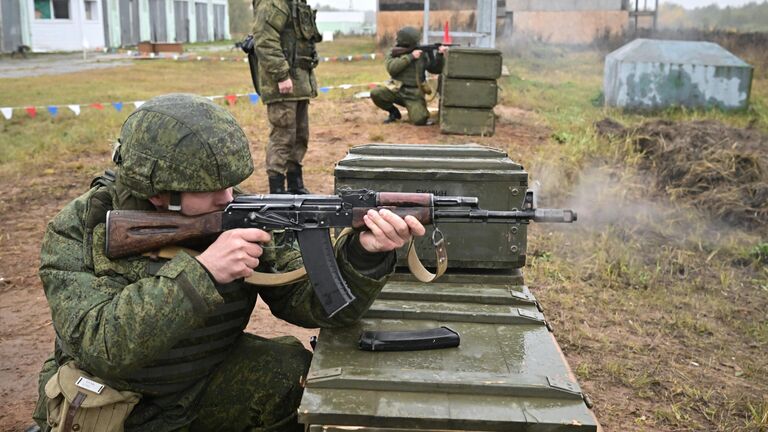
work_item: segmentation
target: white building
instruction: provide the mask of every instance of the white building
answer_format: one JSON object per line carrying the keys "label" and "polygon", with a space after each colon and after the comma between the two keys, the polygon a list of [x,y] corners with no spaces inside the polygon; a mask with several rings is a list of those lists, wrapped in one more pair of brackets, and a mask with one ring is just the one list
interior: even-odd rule
{"label": "white building", "polygon": [[112,48],[135,45],[140,41],[167,42],[192,42],[230,39],[227,0],[0,0],[0,16],[2,20],[2,31],[0,35],[0,49],[5,52],[12,51],[20,45],[28,45],[34,52],[70,51],[108,47]]}

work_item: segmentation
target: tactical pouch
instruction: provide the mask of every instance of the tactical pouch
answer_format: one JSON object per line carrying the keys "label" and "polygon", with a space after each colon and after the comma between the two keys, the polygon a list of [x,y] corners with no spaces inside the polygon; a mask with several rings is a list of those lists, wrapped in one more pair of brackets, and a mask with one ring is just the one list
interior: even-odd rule
{"label": "tactical pouch", "polygon": [[390,79],[385,83],[385,87],[391,91],[396,92],[400,91],[400,90],[403,86],[403,84],[400,80]]}
{"label": "tactical pouch", "polygon": [[322,41],[322,37],[316,25],[316,10],[313,10],[310,5],[303,3],[296,4],[298,11],[298,21],[299,38],[315,43]]}
{"label": "tactical pouch", "polygon": [[125,421],[135,406],[139,402],[141,395],[137,393],[126,391],[117,391],[101,383],[88,374],[77,368],[74,363],[69,362],[59,368],[46,384],[45,391],[47,398],[47,422],[53,432],[73,431],[86,432],[123,432]]}

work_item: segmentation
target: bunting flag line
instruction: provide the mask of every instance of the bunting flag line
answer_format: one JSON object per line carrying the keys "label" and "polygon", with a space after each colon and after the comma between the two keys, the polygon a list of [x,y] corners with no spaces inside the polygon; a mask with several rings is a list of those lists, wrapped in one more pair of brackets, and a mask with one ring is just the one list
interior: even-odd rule
{"label": "bunting flag line", "polygon": [[[30,118],[36,118],[38,111],[46,110],[52,118],[58,115],[60,108],[66,107],[78,117],[81,113],[83,106],[104,112],[105,106],[112,105],[117,112],[121,112],[126,104],[131,104],[136,109],[140,108],[146,101],[135,101],[127,102],[117,101],[115,102],[99,102],[63,105],[52,105],[9,107],[1,107],[0,111],[5,120],[11,120],[13,116],[13,111],[18,109],[26,112]],[[260,99],[259,95],[255,93],[246,93],[242,94],[230,94],[203,96],[212,101],[223,98],[228,106],[235,106],[238,98],[247,98],[251,104],[257,104]],[[383,82],[369,82],[371,83],[347,84],[342,84],[334,86],[327,86],[319,87],[318,91],[324,95],[335,89],[346,90],[354,88],[363,88],[372,89]]]}
{"label": "bunting flag line", "polygon": [[[130,52],[126,54],[129,57],[141,60],[147,59],[160,60],[187,61],[205,61],[224,62],[228,61],[248,63],[247,57],[236,56],[232,57],[220,56],[216,57],[212,56],[203,56],[192,54],[177,54],[155,53],[143,54]],[[365,60],[374,60],[378,57],[376,53],[368,53],[366,54],[349,55],[330,57],[321,57],[317,60],[321,62],[349,62]]]}

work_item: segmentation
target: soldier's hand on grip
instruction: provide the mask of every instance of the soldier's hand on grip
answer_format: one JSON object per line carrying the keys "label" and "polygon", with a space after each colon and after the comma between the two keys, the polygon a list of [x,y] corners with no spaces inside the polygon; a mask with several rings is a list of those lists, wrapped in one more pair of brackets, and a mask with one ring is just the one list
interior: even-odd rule
{"label": "soldier's hand on grip", "polygon": [[371,210],[363,217],[367,230],[360,233],[359,239],[363,248],[372,253],[379,252],[388,252],[408,244],[413,236],[423,236],[426,231],[423,225],[417,219],[410,215],[403,218],[388,210],[384,209],[379,211]]}
{"label": "soldier's hand on grip", "polygon": [[263,230],[252,228],[242,228],[225,231],[202,253],[195,258],[212,274],[217,283],[228,283],[234,280],[251,276],[254,268],[258,266],[263,250],[259,243],[264,243],[270,241],[270,235]]}
{"label": "soldier's hand on grip", "polygon": [[411,53],[414,59],[419,59],[422,53],[422,51],[420,50],[413,50]]}

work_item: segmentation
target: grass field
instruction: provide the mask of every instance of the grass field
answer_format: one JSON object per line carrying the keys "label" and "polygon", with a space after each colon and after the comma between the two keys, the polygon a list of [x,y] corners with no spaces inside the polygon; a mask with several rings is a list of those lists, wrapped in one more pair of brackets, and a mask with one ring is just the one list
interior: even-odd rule
{"label": "grass field", "polygon": [[[595,403],[596,414],[608,431],[647,430],[678,431],[768,431],[768,229],[748,231],[729,227],[652,187],[654,181],[639,163],[641,156],[629,142],[598,137],[593,123],[607,116],[633,127],[655,117],[682,122],[703,119],[716,120],[735,127],[751,127],[768,134],[768,78],[756,73],[750,110],[740,112],[672,110],[643,115],[603,108],[600,103],[602,82],[602,53],[584,50],[569,52],[559,48],[535,47],[505,57],[511,76],[501,78],[502,104],[525,115],[525,123],[547,132],[543,144],[524,144],[506,137],[495,137],[508,152],[523,163],[538,184],[541,206],[573,207],[580,212],[580,222],[563,229],[534,225],[529,240],[527,282],[541,302],[572,368]],[[132,66],[62,75],[2,80],[2,106],[18,106],[142,100],[168,92],[190,92],[208,96],[252,92],[245,64],[233,62],[178,62],[158,60],[135,62]],[[102,168],[125,113],[107,107],[102,113],[85,107],[79,118],[63,109],[55,119],[43,111],[34,120],[17,111],[12,121],[0,120],[0,181],[11,182],[30,173],[58,174],[62,163],[88,176]],[[377,82],[386,78],[381,58],[350,63],[328,62],[317,68],[320,86]],[[353,94],[362,88],[323,93],[319,99],[334,101],[332,110],[313,113],[313,125],[335,125],[342,137],[351,136],[355,125],[344,122]],[[230,109],[251,135],[266,136],[265,110],[242,99]],[[343,39],[320,46],[322,57],[374,52],[372,39]],[[387,140],[386,130],[364,132],[362,141]],[[748,59],[760,66],[766,59]]]}

